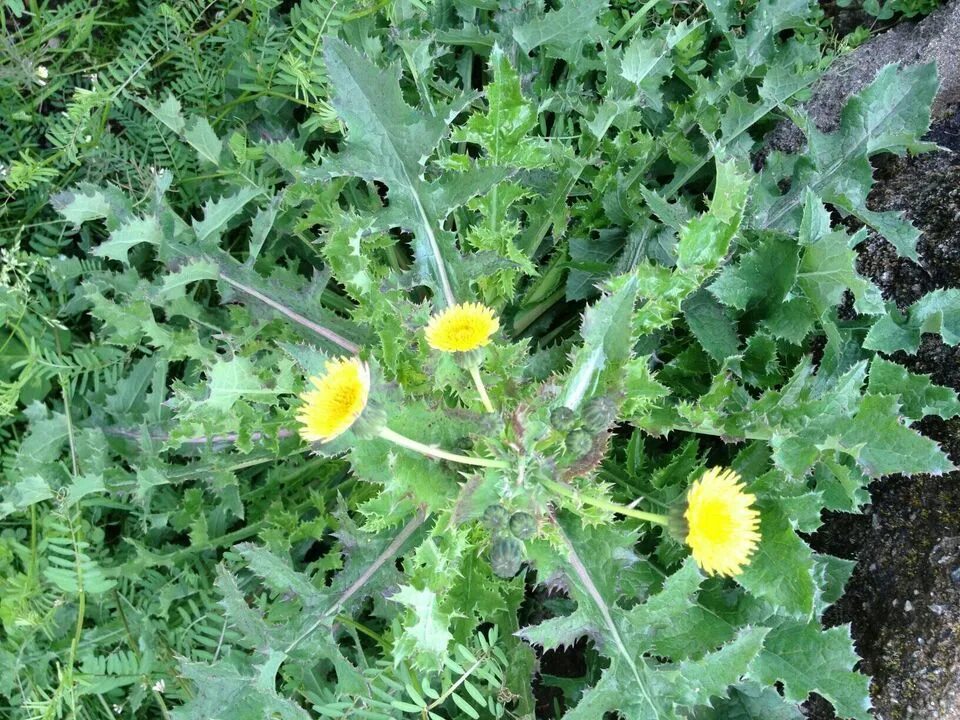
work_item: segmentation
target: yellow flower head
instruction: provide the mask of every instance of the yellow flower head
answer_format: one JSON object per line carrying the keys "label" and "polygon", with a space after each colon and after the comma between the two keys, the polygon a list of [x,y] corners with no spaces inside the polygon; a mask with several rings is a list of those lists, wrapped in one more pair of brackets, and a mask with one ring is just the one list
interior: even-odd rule
{"label": "yellow flower head", "polygon": [[301,395],[303,405],[297,418],[302,425],[299,431],[302,438],[309,442],[328,442],[348,430],[361,415],[367,403],[370,384],[369,367],[358,358],[338,358],[327,361],[324,375],[309,378],[315,389],[306,392]]}
{"label": "yellow flower head", "polygon": [[478,303],[465,303],[452,306],[440,313],[432,316],[426,328],[427,343],[433,348],[445,352],[468,352],[487,345],[491,337],[499,328],[499,322],[492,309]]}
{"label": "yellow flower head", "polygon": [[706,573],[733,576],[741,573],[760,540],[758,511],[752,507],[756,496],[746,492],[738,474],[730,469],[710,468],[690,488],[687,495],[687,505],[684,515],[688,530],[685,540],[696,562]]}

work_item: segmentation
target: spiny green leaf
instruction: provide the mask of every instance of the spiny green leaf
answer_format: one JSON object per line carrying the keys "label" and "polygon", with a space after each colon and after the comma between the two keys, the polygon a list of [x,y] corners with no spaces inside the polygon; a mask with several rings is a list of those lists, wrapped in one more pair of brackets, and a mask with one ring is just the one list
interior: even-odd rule
{"label": "spiny green leaf", "polygon": [[194,120],[189,129],[183,133],[184,138],[198,153],[204,159],[210,162],[216,166],[220,166],[220,159],[223,145],[222,141],[216,134],[206,119],[197,117]]}
{"label": "spiny green leaf", "polygon": [[465,299],[466,282],[462,275],[462,259],[452,234],[442,228],[441,222],[455,206],[482,192],[504,177],[505,173],[493,167],[465,174],[460,179],[450,175],[443,184],[427,184],[423,178],[423,161],[430,156],[446,130],[446,123],[440,116],[411,108],[403,99],[399,84],[399,67],[393,66],[384,72],[340,40],[328,38],[323,45],[327,66],[335,92],[334,105],[350,131],[339,153],[324,158],[323,170],[330,175],[351,175],[384,182],[389,188],[390,205],[383,217],[385,225],[412,228],[416,239],[415,256],[420,272],[420,281],[432,285],[436,293],[435,301],[443,307]]}
{"label": "spiny green leaf", "polygon": [[211,244],[218,241],[227,224],[254,198],[263,192],[257,187],[245,186],[234,193],[223,197],[219,200],[205,202],[203,209],[203,219],[199,221],[193,220],[193,227],[198,241],[203,244]]}
{"label": "spiny green leaf", "polygon": [[688,325],[703,347],[716,361],[721,362],[727,358],[739,353],[740,342],[733,320],[719,303],[705,291],[701,290],[688,297],[681,306]]}
{"label": "spiny green leaf", "polygon": [[917,301],[906,310],[904,319],[900,320],[889,314],[879,319],[870,330],[864,342],[864,348],[890,353],[900,350],[915,353],[919,347],[922,335],[926,333],[939,334],[945,343],[952,346],[960,343],[960,289],[938,289],[932,291]]}
{"label": "spiny green leaf", "polygon": [[752,674],[758,681],[768,684],[782,681],[785,696],[794,702],[803,702],[811,692],[819,693],[833,704],[839,717],[857,720],[871,720],[869,686],[869,678],[853,669],[859,660],[854,650],[848,625],[821,631],[818,623],[804,623],[786,621],[770,631],[765,640],[763,650],[752,666]]}
{"label": "spiny green leaf", "polygon": [[915,421],[931,414],[946,419],[960,415],[960,401],[955,391],[949,388],[933,384],[928,375],[915,374],[898,364],[886,360],[878,355],[871,361],[868,388],[872,394],[899,395],[901,404],[901,412],[909,419]]}
{"label": "spiny green leaf", "polygon": [[398,659],[409,659],[420,668],[438,670],[442,667],[442,658],[447,654],[447,648],[453,637],[449,630],[450,617],[441,611],[436,593],[427,589],[419,590],[408,585],[401,585],[398,590],[390,599],[409,608],[415,621],[404,627],[403,636],[399,638],[394,651]]}
{"label": "spiny green leaf", "polygon": [[877,315],[884,312],[883,298],[878,288],[868,279],[861,276],[856,269],[856,252],[850,248],[865,239],[865,231],[850,238],[843,232],[828,233],[817,241],[804,245],[797,282],[820,316],[839,304],[846,290],[852,290],[855,299],[854,306],[859,313]]}
{"label": "spiny green leaf", "polygon": [[809,547],[796,533],[789,520],[775,503],[764,503],[761,507],[761,522],[759,531],[762,539],[752,559],[737,580],[745,588],[753,594],[767,600],[790,615],[803,619],[812,617],[815,591],[813,555]]}
{"label": "spiny green leaf", "polygon": [[128,265],[128,251],[141,243],[148,243],[155,246],[160,245],[163,240],[163,235],[157,216],[152,215],[142,218],[133,218],[127,221],[111,232],[109,238],[94,249],[93,254],[98,256],[106,257]]}
{"label": "spiny green leaf", "polygon": [[[932,145],[919,140],[928,130],[930,119],[929,107],[938,85],[936,70],[933,63],[899,68],[891,64],[883,68],[871,84],[848,100],[841,113],[839,130],[832,134],[821,133],[808,119],[798,116],[809,142],[808,153],[797,157],[790,180],[790,190],[782,197],[771,187],[768,198],[761,198],[757,221],[759,227],[782,229],[792,233],[799,227],[810,190],[845,213],[853,213],[885,235],[904,256],[917,259],[915,244],[918,234],[907,221],[895,215],[871,213],[866,207],[866,199],[873,182],[869,158],[879,152],[915,152],[932,149]],[[765,172],[765,185],[780,180]]]}
{"label": "spiny green leaf", "polygon": [[768,628],[747,627],[740,630],[734,638],[719,649],[694,660],[685,660],[676,664],[676,668],[658,672],[659,680],[664,686],[659,690],[680,707],[693,708],[711,704],[712,699],[728,697],[728,687],[739,682],[761,650]]}
{"label": "spiny green leaf", "polygon": [[762,238],[758,246],[742,256],[738,263],[725,266],[716,279],[709,287],[710,292],[726,306],[746,310],[752,303],[762,302],[771,306],[781,303],[794,284],[799,260],[797,245],[791,240],[772,234]]}
{"label": "spiny green leaf", "polygon": [[596,391],[602,374],[608,369],[625,362],[629,357],[632,346],[632,340],[629,332],[625,332],[625,328],[629,328],[638,288],[637,278],[631,275],[617,280],[615,290],[592,305],[585,313],[581,331],[583,344],[575,353],[571,370],[567,376],[562,403],[571,409],[577,409],[582,401]]}
{"label": "spiny green leaf", "polygon": [[936,443],[899,422],[899,405],[895,396],[868,394],[864,398],[859,410],[842,436],[842,443],[871,478],[896,473],[914,474],[921,473],[939,474],[952,471],[954,467]]}
{"label": "spiny green leaf", "polygon": [[560,9],[548,11],[545,15],[513,28],[513,36],[523,51],[528,53],[542,45],[551,56],[575,61],[585,43],[595,41],[601,33],[601,28],[597,21],[599,13],[607,6],[606,0],[565,0]]}
{"label": "spiny green leaf", "polygon": [[660,87],[664,80],[673,73],[673,68],[670,56],[671,50],[699,26],[683,21],[675,25],[664,25],[661,30],[650,36],[640,36],[634,39],[623,53],[620,71],[622,77],[636,85],[651,108],[658,112],[663,109],[662,94]]}

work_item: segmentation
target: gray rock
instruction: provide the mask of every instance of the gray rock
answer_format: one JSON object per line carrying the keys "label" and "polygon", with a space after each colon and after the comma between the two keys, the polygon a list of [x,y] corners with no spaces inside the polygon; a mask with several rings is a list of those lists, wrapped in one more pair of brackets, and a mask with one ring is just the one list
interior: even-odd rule
{"label": "gray rock", "polygon": [[[840,112],[847,98],[871,82],[882,67],[893,62],[908,65],[936,61],[941,81],[941,88],[933,108],[934,121],[950,114],[955,106],[960,103],[960,0],[952,0],[918,23],[905,22],[873,38],[846,56],[840,58],[815,87],[811,98],[803,107],[820,130],[827,132],[837,129]],[[793,152],[799,150],[805,143],[803,135],[792,123],[783,122],[767,138],[768,145],[773,148]]]}
{"label": "gray rock", "polygon": [[[951,534],[960,530],[960,479],[956,472],[952,476],[884,479],[873,487],[873,514],[880,519],[876,527],[862,516],[834,516],[813,541],[817,549],[849,553],[852,548],[860,562],[842,600],[827,613],[829,623],[852,622],[854,639],[863,658],[861,669],[874,677],[871,690],[876,720],[960,720],[960,587],[952,578],[953,570],[960,562],[960,537]],[[831,720],[836,717],[826,704],[816,699],[807,706],[807,717],[813,720]]]}
{"label": "gray rock", "polygon": [[[813,539],[816,549],[858,559],[859,563],[844,597],[828,612],[829,623],[851,622],[857,647],[863,658],[862,670],[873,676],[872,695],[877,720],[960,720],[960,472],[939,477],[886,478],[872,486],[873,505],[869,516],[834,515]],[[836,130],[841,109],[848,96],[864,87],[885,64],[937,61],[942,84],[934,109],[934,121],[929,138],[944,150],[915,157],[882,157],[875,163],[877,181],[868,203],[871,210],[902,210],[923,233],[918,245],[919,263],[899,257],[891,245],[873,233],[858,248],[858,269],[877,283],[886,298],[904,308],[934,288],[960,287],[960,0],[954,0],[920,23],[904,23],[876,38],[836,64],[816,88],[805,108],[821,131]],[[916,355],[899,353],[892,358],[915,372],[930,374],[934,382],[960,390],[960,346],[946,346],[938,336],[926,335]],[[960,419],[926,418],[917,427],[940,444],[960,466]],[[785,122],[767,139],[774,148],[796,151],[805,143],[797,128]],[[807,707],[807,717],[818,720],[836,717],[825,703],[815,698]]]}

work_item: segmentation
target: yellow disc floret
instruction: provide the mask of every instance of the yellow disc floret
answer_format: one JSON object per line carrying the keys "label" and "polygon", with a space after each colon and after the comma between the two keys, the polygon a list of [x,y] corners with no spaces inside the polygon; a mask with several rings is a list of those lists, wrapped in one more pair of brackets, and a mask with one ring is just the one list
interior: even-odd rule
{"label": "yellow disc floret", "polygon": [[749,560],[760,540],[758,511],[752,507],[756,496],[746,492],[738,474],[730,469],[710,468],[690,488],[687,495],[687,505],[684,515],[688,530],[685,541],[698,565],[705,573],[729,576],[740,574]]}
{"label": "yellow disc floret", "polygon": [[432,348],[445,352],[468,352],[487,345],[491,337],[499,328],[499,322],[492,309],[478,303],[466,303],[452,306],[440,313],[432,316],[426,328],[426,340]]}
{"label": "yellow disc floret", "polygon": [[361,415],[367,403],[370,384],[370,375],[368,366],[357,358],[340,358],[327,361],[324,375],[309,378],[315,389],[306,392],[301,395],[303,404],[296,419],[303,425],[299,431],[302,438],[309,442],[328,442],[348,430]]}

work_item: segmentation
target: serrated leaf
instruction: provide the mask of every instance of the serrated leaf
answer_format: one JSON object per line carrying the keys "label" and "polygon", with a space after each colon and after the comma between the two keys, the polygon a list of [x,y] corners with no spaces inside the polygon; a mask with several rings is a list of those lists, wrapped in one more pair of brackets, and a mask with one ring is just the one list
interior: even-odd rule
{"label": "serrated leaf", "polygon": [[716,361],[722,362],[727,358],[738,354],[740,342],[734,323],[725,310],[707,291],[701,290],[688,297],[682,305],[682,311],[689,327],[703,347]]}
{"label": "serrated leaf", "polygon": [[220,166],[220,157],[222,153],[223,143],[205,118],[196,117],[190,127],[183,134],[184,139],[195,149],[202,158],[210,162],[216,166]]}
{"label": "serrated leaf", "polygon": [[94,186],[83,183],[76,188],[59,193],[51,198],[51,203],[56,211],[68,221],[74,225],[79,225],[90,220],[106,218],[112,215],[114,210],[114,205],[103,190]]}
{"label": "serrated leaf", "polygon": [[169,300],[184,296],[187,285],[204,280],[217,280],[219,276],[219,267],[213,262],[206,260],[197,260],[197,261],[186,264],[164,278],[158,295],[165,300]]}
{"label": "serrated leaf", "polygon": [[768,629],[760,627],[747,627],[740,630],[734,638],[719,649],[694,660],[684,660],[671,669],[658,674],[666,677],[659,678],[662,687],[657,689],[677,705],[691,709],[711,703],[714,698],[727,698],[729,687],[739,682],[746,673],[762,648]]}
{"label": "serrated leaf", "polygon": [[339,152],[325,157],[322,170],[329,175],[356,176],[383,182],[388,186],[389,207],[382,219],[387,226],[411,228],[415,233],[414,254],[422,282],[431,285],[436,293],[435,300],[441,307],[465,299],[466,283],[462,269],[463,261],[451,232],[442,229],[441,222],[454,206],[484,191],[505,176],[505,172],[494,168],[483,168],[458,179],[455,173],[445,177],[444,183],[427,184],[423,178],[423,162],[430,156],[446,130],[446,123],[441,116],[414,109],[404,101],[399,84],[399,67],[393,65],[386,71],[380,69],[340,40],[328,37],[323,45],[326,64],[335,93],[333,103],[348,129],[348,135]]}
{"label": "serrated leaf", "polygon": [[575,353],[572,366],[564,385],[563,404],[572,409],[578,408],[581,402],[596,391],[602,373],[609,368],[624,363],[629,357],[632,346],[632,340],[629,330],[633,309],[637,294],[638,284],[635,276],[629,275],[616,281],[616,290],[597,301],[585,311],[581,332],[583,344]]}
{"label": "serrated leaf", "polygon": [[945,419],[960,415],[960,401],[955,391],[950,388],[932,384],[928,375],[916,374],[897,364],[876,355],[871,362],[869,374],[868,389],[872,394],[899,395],[902,413],[913,422],[929,415],[935,415]]}
{"label": "serrated leaf", "polygon": [[172,94],[168,94],[162,103],[157,105],[149,101],[144,101],[144,107],[158,120],[171,130],[178,135],[182,134],[185,127],[185,121],[182,114],[182,107],[180,101]]}
{"label": "serrated leaf", "polygon": [[704,578],[693,559],[688,557],[678,570],[665,579],[659,592],[650,596],[646,601],[630,609],[625,615],[631,644],[637,648],[650,648],[657,655],[678,660],[703,654],[731,639],[735,631],[727,622],[698,603],[698,594]]}
{"label": "serrated leaf", "polygon": [[810,693],[816,692],[831,702],[840,718],[851,718],[855,720],[871,720],[869,686],[869,678],[853,670],[859,660],[854,650],[848,626],[822,630],[816,622],[806,624],[792,621],[786,621],[771,630],[764,642],[764,649],[752,666],[752,674],[758,681],[769,684],[782,681],[785,697],[797,703],[805,701]]}
{"label": "serrated leaf", "polygon": [[623,367],[623,378],[625,398],[621,408],[623,416],[627,418],[635,417],[644,413],[661,399],[670,395],[670,390],[665,386],[656,380],[649,367],[650,360],[649,356],[630,358]]}
{"label": "serrated leaf", "polygon": [[595,41],[602,30],[598,22],[598,15],[607,4],[607,0],[566,0],[559,9],[551,10],[542,16],[513,27],[513,37],[524,52],[529,52],[542,46],[549,55],[574,61],[585,43]]}
{"label": "serrated leaf", "polygon": [[307,576],[293,569],[287,560],[280,557],[266,548],[245,542],[234,549],[245,559],[248,569],[264,580],[267,586],[278,592],[288,592],[297,595],[305,606],[324,607],[327,603],[327,594],[313,583]]}
{"label": "serrated leaf", "polygon": [[857,254],[850,248],[864,238],[865,232],[850,239],[843,231],[827,234],[817,241],[804,246],[796,283],[810,300],[819,317],[840,303],[845,291],[850,289],[855,297],[854,307],[859,313],[876,315],[884,313],[884,302],[879,289],[868,279],[860,275],[856,269]]}
{"label": "serrated leaf", "polygon": [[761,505],[761,519],[760,532],[762,539],[751,562],[737,578],[738,582],[751,593],[770,602],[789,615],[803,619],[812,617],[815,591],[813,555],[811,549],[796,533],[789,520],[776,503],[766,502]]}
{"label": "serrated leaf", "polygon": [[751,179],[737,170],[733,161],[717,162],[717,175],[714,193],[708,212],[688,222],[681,231],[677,249],[677,268],[681,271],[702,268],[707,271],[712,271],[724,257],[735,234],[739,229]]}
{"label": "serrated leaf", "polygon": [[960,289],[935,289],[909,307],[906,312],[906,319],[899,321],[889,314],[880,318],[871,328],[864,341],[864,348],[890,353],[900,350],[915,353],[919,347],[922,335],[926,333],[939,334],[945,343],[952,346],[960,344]]}
{"label": "serrated leaf", "polygon": [[452,133],[451,139],[456,142],[468,142],[477,144],[484,148],[489,163],[495,166],[506,166],[518,168],[529,168],[542,167],[547,161],[548,146],[544,140],[530,135],[537,125],[537,108],[523,96],[519,75],[499,45],[495,45],[489,59],[493,80],[486,88],[487,109],[485,113],[473,113],[463,126]]}
{"label": "serrated leaf", "polygon": [[208,718],[229,717],[234,720],[261,720],[266,717],[282,720],[309,720],[310,714],[291,700],[279,696],[273,687],[268,688],[260,679],[265,668],[252,668],[248,671],[242,670],[227,662],[220,662],[212,665],[184,661],[180,668],[181,676],[195,688],[195,694],[187,704],[172,710],[171,717],[175,720],[190,720],[201,717]]}
{"label": "serrated leaf", "polygon": [[198,241],[204,244],[211,244],[218,241],[227,224],[254,198],[263,193],[259,188],[251,187],[243,187],[234,193],[223,197],[218,200],[206,202],[203,207],[203,219],[199,221],[193,220],[193,228]]}
{"label": "serrated leaf", "polygon": [[842,443],[855,458],[869,477],[876,477],[896,473],[913,474],[922,473],[939,474],[955,470],[953,465],[935,442],[921,435],[899,421],[899,405],[895,396],[868,394],[864,396],[859,410],[842,436]]}
{"label": "serrated leaf", "polygon": [[395,650],[397,661],[407,658],[412,660],[417,666],[427,669],[439,670],[442,666],[442,659],[446,656],[448,646],[453,637],[449,630],[450,617],[440,610],[438,597],[432,590],[426,589],[420,590],[408,585],[401,585],[396,593],[389,600],[405,606],[412,612],[414,622],[404,626],[402,637],[398,641]]}
{"label": "serrated leaf", "polygon": [[738,685],[731,690],[729,699],[722,699],[715,702],[712,708],[701,707],[693,716],[693,720],[803,720],[803,715],[796,704],[785,700],[774,688],[762,687],[750,681]]}
{"label": "serrated leaf", "polygon": [[639,36],[634,39],[623,53],[620,70],[621,76],[637,86],[647,103],[654,111],[661,112],[663,107],[661,86],[663,82],[673,71],[673,64],[670,57],[672,49],[691,33],[698,28],[700,24],[691,24],[683,21],[675,25],[671,24],[663,25],[663,30],[651,36]]}
{"label": "serrated leaf", "polygon": [[891,213],[877,214],[867,210],[866,202],[873,180],[869,158],[879,152],[916,152],[934,148],[931,144],[920,141],[930,124],[930,106],[938,85],[936,69],[932,63],[899,68],[893,65],[886,65],[868,86],[848,100],[841,113],[839,130],[831,134],[823,134],[806,118],[798,116],[808,140],[808,152],[795,158],[789,190],[783,197],[769,185],[780,180],[771,176],[764,181],[771,193],[767,199],[761,198],[756,220],[758,227],[784,230],[792,233],[799,228],[810,191],[845,213],[853,213],[885,235],[905,257],[917,259],[915,244],[917,233],[907,221]]}
{"label": "serrated leaf", "polygon": [[123,223],[117,228],[111,232],[108,239],[93,249],[93,255],[110,258],[128,265],[128,253],[130,249],[142,243],[146,243],[157,246],[163,242],[163,233],[158,218],[153,215],[141,218],[133,218]]}
{"label": "serrated leaf", "polygon": [[797,246],[792,240],[771,234],[763,238],[759,245],[742,256],[738,263],[725,266],[716,279],[709,287],[709,291],[726,306],[744,310],[758,301],[773,307],[781,302],[794,284],[799,259]]}
{"label": "serrated leaf", "polygon": [[4,519],[13,514],[21,511],[37,503],[50,499],[55,496],[47,481],[38,475],[30,475],[4,488],[0,501],[0,520]]}
{"label": "serrated leaf", "polygon": [[244,357],[235,357],[229,360],[221,360],[212,366],[208,373],[209,396],[204,403],[209,407],[221,411],[228,411],[240,398],[250,398],[258,400],[275,400],[285,389],[276,387],[268,388],[257,374],[251,361]]}

